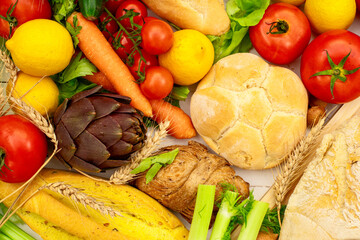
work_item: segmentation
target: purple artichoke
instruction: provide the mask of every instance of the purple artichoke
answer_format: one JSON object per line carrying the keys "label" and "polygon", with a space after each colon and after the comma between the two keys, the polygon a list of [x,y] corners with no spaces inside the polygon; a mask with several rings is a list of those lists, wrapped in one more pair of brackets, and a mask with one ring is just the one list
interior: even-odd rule
{"label": "purple artichoke", "polygon": [[99,172],[105,169],[118,167],[128,163],[127,158],[134,152],[142,148],[146,137],[146,127],[142,119],[142,114],[129,105],[131,100],[130,98],[111,93],[100,93],[101,86],[96,87],[79,93],[64,101],[57,109],[54,116],[55,132],[59,142],[60,152],[55,156],[71,168],[73,167],[86,172]]}

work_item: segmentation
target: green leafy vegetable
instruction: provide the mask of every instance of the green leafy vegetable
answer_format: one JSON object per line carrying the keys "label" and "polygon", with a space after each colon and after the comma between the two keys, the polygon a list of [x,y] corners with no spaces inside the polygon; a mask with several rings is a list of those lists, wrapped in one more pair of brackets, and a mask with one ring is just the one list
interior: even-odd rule
{"label": "green leafy vegetable", "polygon": [[252,45],[248,35],[249,26],[253,26],[257,24],[262,18],[267,7],[269,6],[270,0],[260,0],[256,1],[250,0],[229,0],[226,6],[226,10],[231,21],[230,26],[230,30],[223,35],[219,36],[208,35],[208,37],[211,41],[214,47],[215,53],[215,58],[214,62],[216,62],[222,58],[234,53],[243,52],[247,52],[251,49]]}
{"label": "green leafy vegetable", "polygon": [[58,74],[52,76],[52,78],[56,83],[60,91],[59,98],[60,103],[66,98],[70,98],[75,94],[82,91],[92,88],[96,86],[96,84],[90,82],[80,77],[82,77],[87,75],[91,75],[97,71],[96,67],[85,58],[81,59],[81,53],[79,53],[70,63],[63,71]]}
{"label": "green leafy vegetable", "polygon": [[66,21],[66,20],[71,14],[75,9],[77,6],[76,0],[52,0],[50,1],[52,8],[53,16],[55,20],[62,24]]}
{"label": "green leafy vegetable", "polygon": [[148,184],[156,175],[160,169],[164,166],[172,163],[176,157],[179,151],[179,149],[177,148],[173,150],[165,153],[164,153],[146,158],[146,159],[142,160],[138,167],[132,170],[131,172],[132,174],[136,174],[147,171],[148,170],[145,177],[146,177],[146,184]]}
{"label": "green leafy vegetable", "polygon": [[216,185],[204,185],[200,184],[198,187],[195,206],[193,217],[191,224],[190,229],[188,240],[206,240],[208,231],[213,210],[214,204]]}

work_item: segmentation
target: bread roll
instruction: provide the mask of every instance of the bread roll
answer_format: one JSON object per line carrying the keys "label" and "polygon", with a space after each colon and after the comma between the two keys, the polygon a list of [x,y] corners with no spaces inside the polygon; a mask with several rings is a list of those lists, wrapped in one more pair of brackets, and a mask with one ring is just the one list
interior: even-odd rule
{"label": "bread roll", "polygon": [[144,3],[155,13],[161,17],[173,23],[181,28],[188,29],[195,29],[205,34],[220,35],[228,31],[230,27],[230,21],[225,9],[223,0],[143,0]]}
{"label": "bread roll", "polygon": [[360,137],[360,117],[356,116],[349,121],[342,128],[331,134],[325,135],[320,146],[317,150],[314,158],[307,168],[291,196],[287,205],[280,235],[280,240],[337,240],[344,239],[351,240],[360,239]]}
{"label": "bread roll", "polygon": [[250,53],[240,53],[228,56],[217,62],[199,84],[191,99],[190,108],[191,117],[195,128],[209,146],[232,164],[245,169],[259,169],[270,168],[278,165],[293,148],[303,136],[306,130],[306,116],[308,104],[307,92],[298,76],[290,70],[282,67],[271,66],[258,56]]}

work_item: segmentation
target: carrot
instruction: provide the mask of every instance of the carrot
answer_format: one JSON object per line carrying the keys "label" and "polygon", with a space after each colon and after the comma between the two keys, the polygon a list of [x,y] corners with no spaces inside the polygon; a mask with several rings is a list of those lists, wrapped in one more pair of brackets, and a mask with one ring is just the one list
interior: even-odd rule
{"label": "carrot", "polygon": [[149,100],[152,107],[154,115],[153,115],[152,119],[159,123],[167,120],[170,121],[169,134],[176,138],[181,139],[186,139],[191,138],[196,136],[196,132],[190,118],[182,109],[172,105],[164,100]]}
{"label": "carrot", "polygon": [[89,81],[98,85],[100,85],[105,89],[112,92],[116,92],[116,91],[111,83],[108,79],[101,71],[97,72],[92,75],[90,75],[84,76],[85,79]]}
{"label": "carrot", "polygon": [[107,77],[118,94],[130,97],[132,100],[131,105],[144,113],[145,116],[152,116],[152,109],[150,104],[146,97],[142,93],[138,84],[136,83],[134,78],[127,67],[113,49],[102,33],[92,21],[85,19],[81,13],[75,12],[66,20],[73,26],[73,17],[77,15],[77,23],[81,28],[80,32],[77,36],[79,43],[78,45],[86,57]]}

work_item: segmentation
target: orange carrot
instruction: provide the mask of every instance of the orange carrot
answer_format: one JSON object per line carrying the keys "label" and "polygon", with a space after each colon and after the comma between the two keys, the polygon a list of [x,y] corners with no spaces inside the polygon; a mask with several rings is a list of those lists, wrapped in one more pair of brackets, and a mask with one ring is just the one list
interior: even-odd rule
{"label": "orange carrot", "polygon": [[73,25],[73,17],[77,16],[78,24],[81,28],[80,32],[77,36],[79,40],[79,44],[78,45],[86,57],[107,77],[118,94],[130,97],[132,100],[131,105],[144,113],[145,116],[152,116],[152,109],[150,103],[142,93],[138,84],[136,83],[134,78],[127,67],[113,49],[102,33],[92,21],[85,19],[81,13],[75,12],[66,20]]}
{"label": "orange carrot", "polygon": [[191,119],[182,109],[172,105],[164,100],[149,100],[152,107],[154,115],[153,115],[152,119],[159,123],[167,120],[170,121],[169,134],[176,138],[181,139],[186,139],[191,138],[196,136],[196,131],[193,126]]}
{"label": "orange carrot", "polygon": [[92,75],[90,75],[84,76],[85,79],[89,81],[98,85],[102,85],[103,88],[107,90],[112,92],[116,92],[116,91],[111,83],[108,79],[101,71],[97,72]]}

